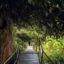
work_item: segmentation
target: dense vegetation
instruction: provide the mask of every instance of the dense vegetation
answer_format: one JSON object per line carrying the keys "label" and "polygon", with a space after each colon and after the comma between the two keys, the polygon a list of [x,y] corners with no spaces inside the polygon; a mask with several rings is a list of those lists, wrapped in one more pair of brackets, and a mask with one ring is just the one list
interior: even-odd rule
{"label": "dense vegetation", "polygon": [[[27,27],[29,25],[32,27],[36,26],[34,25],[38,26],[39,26],[39,27],[42,31],[44,26],[46,27],[46,29],[45,33],[50,35],[54,35],[58,37],[57,38],[61,36],[63,36],[64,32],[63,28],[64,30],[64,0],[0,0],[0,16],[3,20],[4,23],[6,23],[5,20],[7,21],[8,19],[9,23],[13,24],[12,23],[12,22],[15,23],[16,26],[16,24],[20,27]],[[7,25],[5,25],[2,23],[4,27],[0,27],[0,29],[2,29]]]}
{"label": "dense vegetation", "polygon": [[[16,36],[14,37],[15,38],[15,41],[14,41],[14,46],[16,46],[16,49],[18,45],[20,49],[20,51],[24,50],[25,48],[28,45],[28,43],[30,41],[32,46],[33,45],[34,48],[36,51],[39,52],[41,55],[42,53],[40,53],[40,51],[39,51],[39,40],[37,40],[41,38],[42,39],[42,46],[43,46],[43,49],[44,51],[47,54],[47,56],[43,53],[43,58],[42,58],[44,62],[44,64],[50,64],[50,60],[48,58],[49,57],[54,62],[54,64],[63,64],[64,63],[64,36],[59,38],[57,40],[55,36],[50,36],[48,35],[46,37],[45,40],[42,39],[42,37],[44,37],[44,33],[42,32],[42,33],[40,33],[37,31],[33,29],[25,29],[25,28],[22,28],[18,30],[16,26],[14,29],[16,31],[15,33],[16,33]],[[18,40],[19,40],[19,43]],[[47,56],[49,56],[47,57]],[[16,37],[16,38],[15,37]],[[23,45],[23,46],[22,46]]]}

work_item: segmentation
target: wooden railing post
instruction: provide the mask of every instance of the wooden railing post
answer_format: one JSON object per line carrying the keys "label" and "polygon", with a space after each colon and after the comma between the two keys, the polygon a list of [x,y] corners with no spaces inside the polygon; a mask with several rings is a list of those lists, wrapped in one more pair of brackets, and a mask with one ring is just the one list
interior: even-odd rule
{"label": "wooden railing post", "polygon": [[45,63],[44,62],[43,59],[43,54],[45,54],[48,59],[51,63],[51,64],[55,64],[54,63],[44,51],[43,49],[43,45],[41,41],[41,38],[40,40],[42,51],[41,62],[41,64]]}
{"label": "wooden railing post", "polygon": [[41,59],[40,63],[43,64],[44,60],[43,62],[43,44],[41,43],[41,39],[39,39],[39,43],[41,46],[42,51],[41,54]]}

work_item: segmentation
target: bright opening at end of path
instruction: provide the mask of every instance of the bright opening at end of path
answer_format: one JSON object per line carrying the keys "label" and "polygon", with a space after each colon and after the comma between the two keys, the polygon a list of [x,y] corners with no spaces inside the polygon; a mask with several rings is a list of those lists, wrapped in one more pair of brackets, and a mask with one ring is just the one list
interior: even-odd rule
{"label": "bright opening at end of path", "polygon": [[27,50],[33,50],[33,46],[27,46]]}

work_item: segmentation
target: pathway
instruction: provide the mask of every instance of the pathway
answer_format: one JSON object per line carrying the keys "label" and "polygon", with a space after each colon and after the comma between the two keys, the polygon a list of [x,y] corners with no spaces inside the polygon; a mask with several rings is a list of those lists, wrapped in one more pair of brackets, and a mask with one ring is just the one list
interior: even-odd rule
{"label": "pathway", "polygon": [[24,52],[20,53],[18,60],[18,63],[16,64],[39,64],[39,60],[37,52],[34,51],[32,46],[28,46],[26,50]]}

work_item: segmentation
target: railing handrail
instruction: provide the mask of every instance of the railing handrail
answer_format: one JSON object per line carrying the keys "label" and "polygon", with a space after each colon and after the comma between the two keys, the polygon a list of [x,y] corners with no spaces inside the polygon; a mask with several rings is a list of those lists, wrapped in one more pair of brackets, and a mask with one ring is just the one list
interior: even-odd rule
{"label": "railing handrail", "polygon": [[[48,58],[50,57],[44,52],[41,40],[40,38],[39,44],[41,45],[42,51],[42,56],[43,54],[44,53],[51,63],[54,64],[54,62],[50,59],[52,58]],[[41,61],[42,61],[42,60],[41,59]]]}
{"label": "railing handrail", "polygon": [[17,50],[10,55],[12,56],[10,56],[5,60],[3,64],[5,64],[14,56],[17,51]]}

